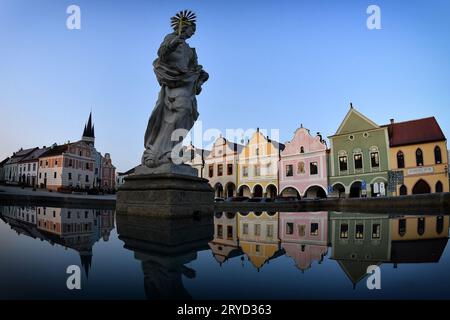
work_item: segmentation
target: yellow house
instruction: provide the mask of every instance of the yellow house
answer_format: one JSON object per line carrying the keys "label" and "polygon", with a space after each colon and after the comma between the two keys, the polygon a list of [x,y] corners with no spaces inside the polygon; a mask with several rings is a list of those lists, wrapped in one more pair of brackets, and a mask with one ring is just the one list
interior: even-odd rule
{"label": "yellow house", "polygon": [[390,149],[389,153],[391,166],[391,171],[403,171],[403,183],[396,186],[396,195],[404,195],[445,192],[449,192],[448,165],[448,159],[446,139],[439,125],[434,117],[397,123],[392,120],[388,127]]}
{"label": "yellow house", "polygon": [[391,241],[398,241],[425,240],[444,238],[448,238],[449,234],[449,216],[438,215],[440,216],[406,216],[399,218],[390,219],[391,229]]}
{"label": "yellow house", "polygon": [[276,258],[282,254],[282,252],[278,235],[278,226],[279,214],[277,213],[260,212],[258,213],[251,212],[247,214],[238,213],[238,232],[239,244],[242,250],[247,256],[252,265],[258,270],[266,263],[270,260]]}
{"label": "yellow house", "polygon": [[274,198],[278,193],[279,187],[278,166],[278,162],[280,158],[280,152],[284,149],[284,145],[265,136],[257,129],[242,150],[239,155],[238,186],[238,193],[240,196],[257,197],[269,197]]}

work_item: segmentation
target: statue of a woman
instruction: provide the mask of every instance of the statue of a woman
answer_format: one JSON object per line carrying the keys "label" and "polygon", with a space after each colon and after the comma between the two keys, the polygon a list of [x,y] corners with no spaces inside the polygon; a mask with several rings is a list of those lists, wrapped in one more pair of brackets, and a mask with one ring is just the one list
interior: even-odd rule
{"label": "statue of a woman", "polygon": [[200,93],[202,84],[207,81],[209,76],[198,63],[195,49],[190,47],[185,41],[196,32],[195,15],[189,11],[182,11],[172,18],[173,33],[166,35],[158,51],[158,57],[153,64],[155,73],[161,88],[156,105],[150,117],[144,139],[145,149],[142,159],[142,165],[152,168],[157,167],[163,164],[172,162],[172,150],[187,134],[194,124],[198,116],[196,96]]}

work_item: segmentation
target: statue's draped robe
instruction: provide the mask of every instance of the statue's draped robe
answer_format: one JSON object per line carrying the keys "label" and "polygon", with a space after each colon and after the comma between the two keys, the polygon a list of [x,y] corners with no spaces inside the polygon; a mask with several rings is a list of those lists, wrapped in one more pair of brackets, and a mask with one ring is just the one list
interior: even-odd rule
{"label": "statue's draped robe", "polygon": [[185,129],[186,133],[183,138],[192,127],[199,115],[197,108],[196,94],[199,93],[201,84],[208,79],[208,75],[197,62],[196,51],[183,41],[180,45],[174,47],[171,42],[177,34],[173,33],[166,36],[158,51],[158,57],[153,64],[156,76],[161,88],[155,107],[150,117],[145,135],[144,142],[146,150],[143,156],[143,164],[150,167],[154,167],[167,162],[171,161],[170,155],[172,150],[179,141],[172,141],[172,133],[177,129]]}

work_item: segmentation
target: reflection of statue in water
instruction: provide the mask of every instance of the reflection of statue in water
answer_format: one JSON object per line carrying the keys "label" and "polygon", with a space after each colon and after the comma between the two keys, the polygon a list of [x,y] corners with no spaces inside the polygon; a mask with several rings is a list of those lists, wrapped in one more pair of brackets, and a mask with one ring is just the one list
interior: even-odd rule
{"label": "reflection of statue in water", "polygon": [[144,279],[145,292],[148,299],[192,299],[183,282],[183,277],[194,279],[197,272],[185,265],[197,259],[197,252],[208,248],[208,242],[212,240],[214,229],[212,212],[210,214],[195,220],[191,218],[169,219],[153,218],[142,216],[116,215],[118,236],[124,243],[124,247],[133,251],[135,258],[141,262]]}
{"label": "reflection of statue in water", "polygon": [[[195,49],[190,47],[185,41],[196,32],[195,13],[184,10],[171,19],[174,32],[165,37],[158,51],[158,57],[153,64],[155,73],[161,88],[157,102],[149,120],[144,141],[146,149],[142,158],[142,164],[150,168],[157,167],[163,164],[172,162],[171,153],[175,146],[184,138],[195,122],[198,117],[196,95],[200,94],[202,84],[207,81],[209,76],[198,63]],[[182,129],[182,132],[175,132],[175,138],[171,135],[178,129]]]}

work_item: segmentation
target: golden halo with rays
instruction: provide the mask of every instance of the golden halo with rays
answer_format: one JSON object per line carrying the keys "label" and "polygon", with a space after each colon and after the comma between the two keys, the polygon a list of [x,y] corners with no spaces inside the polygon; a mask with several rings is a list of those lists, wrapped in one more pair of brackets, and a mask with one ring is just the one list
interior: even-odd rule
{"label": "golden halo with rays", "polygon": [[184,26],[191,25],[195,25],[196,21],[196,14],[193,12],[189,10],[183,10],[179,12],[176,15],[171,18],[171,25],[175,32],[177,32],[179,36]]}

